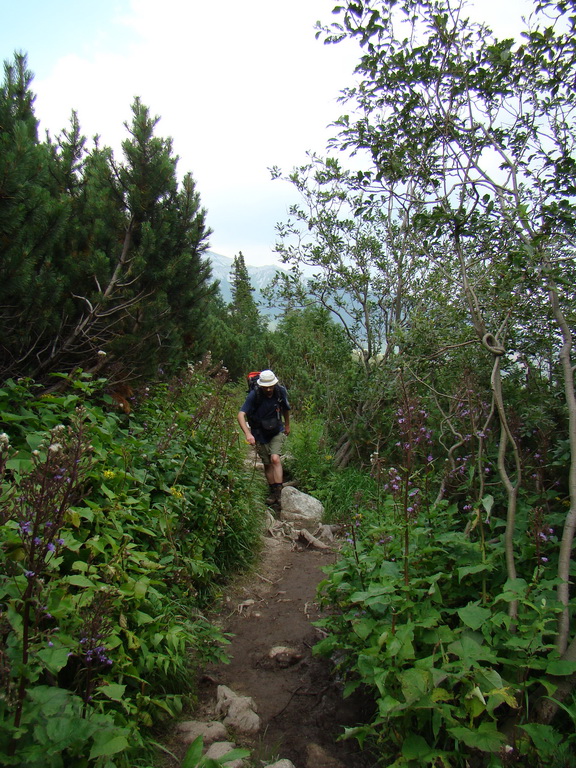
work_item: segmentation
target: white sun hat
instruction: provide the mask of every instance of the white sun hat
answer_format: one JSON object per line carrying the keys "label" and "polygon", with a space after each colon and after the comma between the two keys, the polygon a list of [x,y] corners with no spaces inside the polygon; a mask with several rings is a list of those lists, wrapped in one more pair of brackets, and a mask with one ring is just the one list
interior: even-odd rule
{"label": "white sun hat", "polygon": [[276,385],[278,382],[278,380],[274,373],[270,370],[265,370],[260,373],[257,383],[260,387],[270,387]]}

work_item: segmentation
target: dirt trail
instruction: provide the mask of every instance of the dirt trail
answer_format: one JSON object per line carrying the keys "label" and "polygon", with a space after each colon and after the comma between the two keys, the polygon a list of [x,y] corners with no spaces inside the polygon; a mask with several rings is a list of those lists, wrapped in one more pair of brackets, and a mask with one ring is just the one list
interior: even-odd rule
{"label": "dirt trail", "polygon": [[[192,715],[198,719],[211,719],[218,685],[226,685],[238,694],[253,697],[262,725],[261,732],[251,739],[237,739],[238,743],[251,748],[254,759],[269,762],[288,757],[297,768],[364,768],[373,764],[366,754],[362,754],[354,741],[337,741],[344,728],[363,722],[365,702],[359,697],[341,700],[341,687],[332,676],[330,662],[312,655],[312,648],[321,636],[311,623],[320,617],[316,596],[316,587],[324,575],[320,569],[336,559],[335,553],[294,546],[291,540],[266,537],[260,562],[254,573],[237,583],[228,593],[217,621],[225,631],[234,633],[229,651],[230,663],[207,668],[201,681],[198,711]],[[268,652],[275,646],[287,646],[296,650],[301,658],[294,663],[288,664],[271,659]]]}

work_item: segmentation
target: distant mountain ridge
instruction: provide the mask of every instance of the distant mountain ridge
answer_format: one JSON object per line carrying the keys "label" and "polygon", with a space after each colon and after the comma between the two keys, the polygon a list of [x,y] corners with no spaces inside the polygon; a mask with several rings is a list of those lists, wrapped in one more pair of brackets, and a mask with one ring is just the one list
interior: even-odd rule
{"label": "distant mountain ridge", "polygon": [[[261,292],[270,284],[278,271],[285,272],[281,267],[274,265],[255,266],[246,264],[247,269],[251,284],[254,289],[254,297],[263,315],[274,315],[276,310],[267,308]],[[231,284],[230,276],[234,259],[208,250],[205,255],[210,259],[212,270],[212,277],[220,282],[220,291],[225,302],[230,303],[232,299]]]}

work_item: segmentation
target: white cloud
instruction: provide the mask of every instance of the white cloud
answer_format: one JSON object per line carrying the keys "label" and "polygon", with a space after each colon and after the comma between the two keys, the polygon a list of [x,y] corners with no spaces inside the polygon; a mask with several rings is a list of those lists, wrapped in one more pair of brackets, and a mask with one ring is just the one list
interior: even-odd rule
{"label": "white cloud", "polygon": [[[231,257],[241,249],[249,263],[271,262],[275,223],[285,218],[292,189],[271,180],[267,168],[277,164],[287,171],[305,160],[306,149],[322,152],[332,131],[326,126],[340,115],[341,107],[336,102],[339,91],[350,82],[359,51],[355,45],[324,46],[314,35],[314,22],[331,20],[332,0],[154,0],[104,0],[83,26],[81,15],[75,27],[56,40],[61,54],[51,66],[35,71],[35,51],[29,50],[30,66],[35,72],[36,114],[53,135],[67,125],[72,108],[77,110],[83,131],[89,138],[96,133],[117,152],[126,134],[123,123],[130,120],[130,105],[136,95],[160,118],[158,134],[174,138],[174,151],[180,158],[179,172],[193,172],[204,205],[208,208],[213,248]],[[517,25],[521,7],[529,8],[528,2],[510,2],[504,7],[495,0],[477,0],[474,14],[504,25],[507,16]],[[54,23],[54,34],[59,33],[59,19],[68,19],[77,6],[70,0],[53,0],[59,17],[45,15],[43,23]],[[10,11],[25,16],[25,2]],[[33,25],[35,16],[26,16],[26,24]],[[49,28],[45,35],[47,46],[51,44]],[[50,50],[51,63],[58,47]],[[12,49],[23,47],[16,41]]]}

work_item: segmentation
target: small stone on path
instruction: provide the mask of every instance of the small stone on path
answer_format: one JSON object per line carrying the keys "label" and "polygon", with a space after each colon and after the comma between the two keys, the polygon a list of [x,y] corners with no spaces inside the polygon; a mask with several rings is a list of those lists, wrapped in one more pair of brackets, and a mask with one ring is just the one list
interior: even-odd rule
{"label": "small stone on path", "polygon": [[187,744],[191,744],[198,736],[202,737],[204,746],[207,746],[216,741],[227,738],[227,732],[226,728],[221,722],[217,721],[204,722],[196,720],[189,721],[184,721],[178,724],[177,729],[182,738],[182,743]]}
{"label": "small stone on path", "polygon": [[344,764],[335,758],[319,745],[314,743],[306,745],[306,768],[347,768]]}
{"label": "small stone on path", "polygon": [[284,668],[295,664],[303,658],[303,654],[294,648],[285,646],[274,646],[268,653],[269,658],[275,661],[279,667],[283,667]]}

